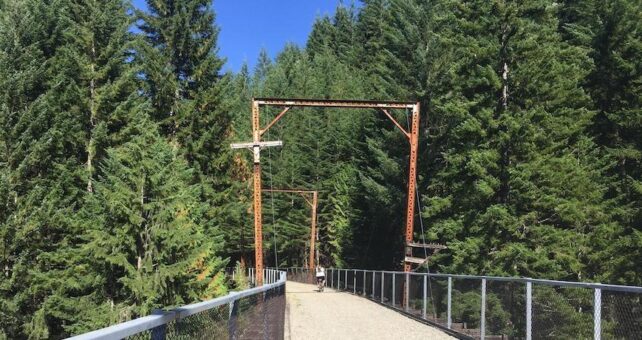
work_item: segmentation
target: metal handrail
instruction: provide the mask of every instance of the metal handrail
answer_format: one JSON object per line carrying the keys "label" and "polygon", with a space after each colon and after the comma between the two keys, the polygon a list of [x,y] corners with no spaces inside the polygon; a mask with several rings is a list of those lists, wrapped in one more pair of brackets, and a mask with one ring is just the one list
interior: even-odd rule
{"label": "metal handrail", "polygon": [[[409,272],[382,270],[371,270],[348,268],[328,268],[328,270],[353,271],[360,272],[373,272],[391,274],[408,274],[412,276],[423,276],[441,278],[474,279],[480,280],[485,279],[488,281],[496,281],[528,283],[527,282],[552,286],[562,286],[599,289],[614,291],[637,293],[642,293],[642,287],[638,286],[632,286],[620,285],[597,283],[583,282],[563,281],[559,280],[537,279],[525,277],[510,277],[469,275],[463,274],[428,273]],[[309,268],[301,267],[289,267],[284,269],[294,268],[307,270]]]}
{"label": "metal handrail", "polygon": [[285,284],[287,277],[286,271],[268,270],[265,270],[265,276],[278,274],[279,279],[275,282],[237,292],[231,292],[227,295],[206,301],[196,303],[180,307],[153,315],[146,316],[79,335],[69,338],[71,340],[79,340],[120,339],[140,333],[201,312],[233,302],[242,298],[265,292]]}
{"label": "metal handrail", "polygon": [[[611,305],[603,305],[602,294],[612,292],[642,294],[642,287],[584,282],[576,282],[518,277],[479,276],[473,275],[409,272],[378,270],[371,270],[344,268],[327,268],[329,286],[340,291],[346,291],[392,307],[403,313],[440,328],[447,332],[467,338],[473,336],[484,339],[488,330],[486,326],[487,296],[489,282],[496,282],[513,283],[524,286],[525,290],[522,294],[524,299],[524,313],[525,323],[522,330],[526,340],[533,339],[534,331],[534,285],[543,285],[558,288],[582,288],[588,291],[592,291],[592,310],[585,311],[580,307],[578,313],[592,314],[593,334],[593,339],[600,340],[603,332],[602,325],[603,320],[602,311],[603,306],[607,312],[612,309],[613,302],[606,302]],[[469,333],[453,327],[454,302],[452,298],[454,291],[454,280],[479,281],[480,286],[467,291],[479,291],[479,328]],[[447,291],[446,300],[441,320],[427,318],[427,282],[429,278],[447,279]],[[637,338],[642,332],[636,331],[642,324],[642,319],[638,313],[635,320],[631,317],[617,320],[628,322],[623,325],[620,332],[627,332],[627,336]],[[414,295],[420,301],[419,310],[415,305],[411,314],[409,287],[411,280],[424,277],[418,283],[424,294]],[[289,272],[306,272],[308,268],[280,268]],[[611,311],[607,315],[606,326],[610,322],[615,322]],[[632,296],[634,305],[639,297]],[[368,272],[372,274],[368,283],[367,276]],[[380,288],[374,286],[377,280],[380,284]],[[371,283],[372,290],[368,294],[368,289]],[[385,285],[386,277],[391,280]],[[434,298],[431,290],[430,299]],[[384,292],[384,285],[386,290],[388,297]],[[377,298],[376,290],[380,290]],[[591,329],[583,329],[590,333]],[[400,299],[395,300],[400,293]],[[634,308],[631,313],[637,313]]]}

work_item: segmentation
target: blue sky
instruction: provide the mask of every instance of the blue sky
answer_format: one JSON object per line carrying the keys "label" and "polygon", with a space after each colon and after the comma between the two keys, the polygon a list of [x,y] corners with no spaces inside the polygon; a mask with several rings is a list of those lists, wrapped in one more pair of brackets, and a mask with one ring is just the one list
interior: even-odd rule
{"label": "blue sky", "polygon": [[[252,69],[255,64],[261,49],[265,48],[272,58],[290,41],[303,47],[316,17],[333,13],[340,0],[216,0],[213,5],[217,15],[216,23],[221,29],[219,37],[219,55],[228,59],[224,70],[238,71],[243,63],[247,62]],[[138,8],[145,8],[145,0],[133,0],[134,5]]]}

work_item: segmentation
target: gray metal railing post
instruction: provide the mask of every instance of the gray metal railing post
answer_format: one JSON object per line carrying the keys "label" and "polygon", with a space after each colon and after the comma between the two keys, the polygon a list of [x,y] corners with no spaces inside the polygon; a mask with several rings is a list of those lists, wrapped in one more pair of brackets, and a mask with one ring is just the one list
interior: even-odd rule
{"label": "gray metal railing post", "polygon": [[395,304],[395,299],[396,301],[395,292],[395,283],[396,277],[395,273],[392,273],[392,288],[391,295],[392,305],[394,308]]}
{"label": "gray metal railing post", "polygon": [[346,268],[345,272],[344,281],[345,282],[344,285],[345,290],[347,290],[348,286],[347,285],[348,279],[347,281],[348,271]]}
{"label": "gray metal railing post", "polygon": [[355,269],[353,272],[353,294],[357,295],[356,294],[356,280],[357,272]]}
{"label": "gray metal railing post", "polygon": [[447,301],[447,328],[450,329],[452,328],[452,277],[448,277]]}
{"label": "gray metal railing post", "polygon": [[595,288],[594,291],[594,340],[600,340],[601,338],[601,289],[599,288]]}
{"label": "gray metal railing post", "polygon": [[480,340],[484,340],[485,336],[485,320],[486,298],[486,279],[482,277],[482,281],[481,302],[481,317],[480,336]]}
{"label": "gray metal railing post", "polygon": [[372,297],[373,301],[375,297],[375,285],[376,277],[376,273],[374,270],[372,273]]}
{"label": "gray metal railing post", "polygon": [[428,276],[424,274],[423,279],[423,301],[422,314],[422,318],[425,319],[427,318],[427,280]]}
{"label": "gray metal railing post", "polygon": [[340,279],[341,271],[339,268],[337,275],[338,280],[336,289],[339,291],[340,289],[340,284],[341,280]]}
{"label": "gray metal railing post", "polygon": [[407,313],[409,309],[409,291],[410,285],[409,287],[410,282],[409,273],[407,272],[406,271],[405,275],[404,298],[405,306],[404,304],[404,309]]}
{"label": "gray metal railing post", "polygon": [[526,285],[526,340],[532,340],[532,282],[527,282]]}
{"label": "gray metal railing post", "polygon": [[269,328],[268,315],[267,296],[268,292],[264,291],[262,295],[263,295],[262,309],[263,309],[263,332],[262,330],[264,340],[269,340]]}
{"label": "gray metal railing post", "polygon": [[363,296],[367,297],[366,288],[366,280],[367,274],[366,276],[367,271],[365,269],[363,272]]}
{"label": "gray metal railing post", "polygon": [[381,275],[381,303],[384,303],[384,288],[385,274],[382,270]]}
{"label": "gray metal railing post", "polygon": [[236,300],[232,300],[234,301],[229,302],[229,306],[228,327],[228,334],[229,334],[228,338],[231,340],[236,339],[237,321],[238,309],[238,305]]}
{"label": "gray metal railing post", "polygon": [[334,273],[334,269],[329,269],[329,273],[328,273],[330,276],[331,283],[330,287],[333,288],[334,288],[333,281]]}
{"label": "gray metal railing post", "polygon": [[[151,340],[165,340],[166,338],[166,332],[167,324],[163,324],[161,325],[151,329]],[[159,309],[153,311],[152,314],[159,315],[161,315],[165,313],[165,312]]]}

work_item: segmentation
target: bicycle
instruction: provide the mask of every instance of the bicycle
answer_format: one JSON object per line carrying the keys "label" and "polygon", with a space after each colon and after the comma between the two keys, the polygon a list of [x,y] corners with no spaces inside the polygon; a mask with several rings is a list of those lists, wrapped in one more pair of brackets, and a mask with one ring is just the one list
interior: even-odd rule
{"label": "bicycle", "polygon": [[317,277],[318,292],[323,292],[325,284],[325,281],[323,277]]}

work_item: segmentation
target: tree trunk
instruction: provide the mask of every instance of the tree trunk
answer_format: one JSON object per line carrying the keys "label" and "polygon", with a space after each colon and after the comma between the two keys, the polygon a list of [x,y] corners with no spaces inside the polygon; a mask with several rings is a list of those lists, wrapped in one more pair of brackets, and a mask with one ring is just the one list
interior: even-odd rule
{"label": "tree trunk", "polygon": [[94,42],[92,40],[91,55],[92,62],[90,67],[91,71],[91,78],[89,83],[90,95],[90,126],[88,147],[87,154],[87,166],[86,166],[88,175],[87,190],[91,194],[93,191],[93,159],[96,153],[95,148],[95,141],[93,137],[93,129],[95,128],[97,115],[96,111],[95,96],[96,92],[95,87],[95,65],[94,63],[96,51]]}

